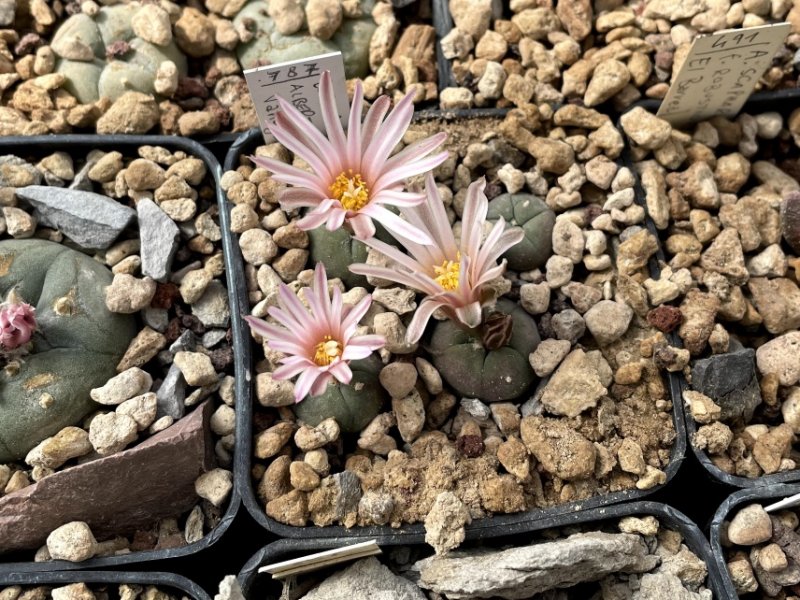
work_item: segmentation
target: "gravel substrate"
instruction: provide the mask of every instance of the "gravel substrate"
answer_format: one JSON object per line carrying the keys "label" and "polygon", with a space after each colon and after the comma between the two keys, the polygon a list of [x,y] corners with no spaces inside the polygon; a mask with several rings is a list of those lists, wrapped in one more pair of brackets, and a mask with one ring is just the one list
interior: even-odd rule
{"label": "gravel substrate", "polygon": [[730,515],[730,520],[723,523],[720,540],[724,549],[725,560],[732,581],[740,597],[756,598],[795,597],[800,583],[800,534],[797,530],[800,522],[796,509],[788,509],[768,514],[761,503],[744,504]]}
{"label": "gravel substrate", "polygon": [[760,90],[792,88],[797,86],[800,40],[800,6],[788,0],[747,0],[739,3],[726,0],[697,0],[682,2],[670,0],[614,0],[561,2],[514,0],[509,4],[494,3],[489,0],[448,0],[449,12],[454,26],[440,41],[444,57],[451,60],[455,86],[442,90],[441,108],[499,107],[522,106],[526,104],[577,102],[589,107],[602,105],[618,112],[641,98],[663,99],[696,36],[726,29],[788,21],[793,27],[784,45],[756,87]]}
{"label": "gravel substrate", "polygon": [[121,2],[68,1],[17,3],[12,0],[0,2],[0,135],[27,135],[81,131],[132,134],[154,132],[195,137],[245,131],[259,124],[242,73],[243,69],[342,50],[348,78],[365,77],[367,97],[375,98],[379,93],[415,92],[415,103],[437,99],[437,78],[434,60],[434,35],[429,8],[415,5],[397,12],[389,2],[370,0],[314,0],[306,4],[298,1],[214,0],[185,2],[128,0]]}
{"label": "gravel substrate", "polygon": [[[680,370],[688,363],[688,351],[673,348],[648,321],[650,303],[639,283],[646,281],[648,260],[657,250],[657,240],[644,226],[645,210],[634,202],[634,174],[616,163],[624,142],[608,117],[590,109],[569,105],[554,113],[547,106],[511,112],[503,119],[421,123],[410,126],[405,143],[445,130],[450,158],[433,172],[457,237],[468,183],[486,175],[490,220],[504,213],[527,232],[504,277],[492,284],[524,323],[534,318],[542,343],[524,352],[507,376],[519,389],[502,398],[485,391],[488,403],[458,391],[461,377],[474,378],[431,353],[429,337],[410,345],[403,337],[417,300],[413,291],[384,281],[358,279],[346,269],[353,261],[381,264],[382,256],[355,245],[331,246],[320,230],[307,233],[296,228],[297,216],[276,206],[280,186],[244,157],[238,171],[225,173],[221,182],[234,206],[231,225],[243,252],[252,313],[262,318],[276,301],[279,283],[286,282],[302,298],[317,258],[325,262],[331,285],[341,286],[346,304],[356,302],[370,289],[375,299],[361,330],[383,334],[389,343],[380,353],[380,415],[351,434],[331,419],[310,427],[293,413],[293,383],[271,379],[279,355],[266,346],[257,355],[254,480],[268,516],[288,525],[393,525],[424,521],[436,547],[457,544],[463,525],[472,519],[545,507],[628,489],[649,490],[664,482],[675,437],[671,401],[659,368]],[[255,154],[291,161],[291,155],[277,144],[256,149]]]}
{"label": "gravel substrate", "polygon": [[[800,111],[785,115],[775,112],[752,115],[745,113],[733,121],[718,117],[681,132],[639,108],[623,116],[621,122],[633,145],[651,216],[662,230],[668,262],[660,277],[647,291],[661,312],[677,315],[670,328],[676,328],[693,359],[685,372],[692,388],[683,395],[689,412],[699,426],[691,443],[708,452],[714,465],[726,473],[751,478],[797,469],[797,455],[791,445],[799,428],[797,385],[800,375],[797,352],[800,290],[797,285],[798,245],[796,212],[799,200],[797,135]],[[681,272],[691,282],[689,291],[681,290],[668,281]]]}

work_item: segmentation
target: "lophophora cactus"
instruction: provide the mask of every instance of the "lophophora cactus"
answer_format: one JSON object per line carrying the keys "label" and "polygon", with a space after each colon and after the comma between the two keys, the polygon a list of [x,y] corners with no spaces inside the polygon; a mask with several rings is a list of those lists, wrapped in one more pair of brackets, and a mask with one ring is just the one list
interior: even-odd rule
{"label": "lophophora cactus", "polygon": [[[157,72],[167,63],[180,75],[187,75],[187,60],[170,33],[168,41],[160,40],[161,44],[152,43],[134,35],[132,20],[145,5],[138,2],[101,7],[94,17],[81,12],[70,17],[60,26],[53,39],[52,48],[57,57],[56,72],[66,76],[64,88],[84,104],[92,103],[102,97],[115,100],[126,92],[135,91],[147,94],[156,94],[155,84]],[[106,60],[106,53],[112,52],[113,59]]]}
{"label": "lophophora cactus", "polygon": [[314,427],[327,418],[334,417],[343,432],[356,433],[362,430],[381,410],[385,396],[378,378],[382,365],[379,359],[373,355],[365,359],[349,363],[354,376],[348,385],[337,382],[329,385],[322,394],[315,396],[311,395],[294,406],[294,412],[299,419]]}
{"label": "lophophora cactus", "polygon": [[[110,313],[105,305],[103,290],[112,280],[111,271],[90,257],[57,243],[40,240],[9,240],[0,242],[0,294],[26,300],[31,305],[17,303],[0,311],[4,348],[30,342],[30,353],[8,363],[0,375],[0,462],[22,459],[36,444],[67,426],[80,422],[96,406],[88,396],[91,389],[102,385],[116,373],[116,366],[136,332],[134,317]],[[32,321],[33,307],[36,315],[35,330]]]}
{"label": "lophophora cactus", "polygon": [[436,367],[444,379],[461,395],[491,402],[518,399],[536,379],[527,358],[538,346],[540,339],[536,323],[521,307],[512,301],[501,298],[497,303],[493,315],[486,319],[481,327],[474,331],[469,331],[450,320],[439,323],[434,330],[430,345],[430,350]]}
{"label": "lophophora cactus", "polygon": [[555,214],[541,198],[528,194],[510,194],[506,193],[496,197],[489,204],[487,218],[492,221],[502,218],[511,225],[521,227],[525,233],[524,239],[505,252],[503,256],[508,262],[509,267],[518,271],[526,271],[541,267],[545,264],[552,253],[552,233],[555,223]]}

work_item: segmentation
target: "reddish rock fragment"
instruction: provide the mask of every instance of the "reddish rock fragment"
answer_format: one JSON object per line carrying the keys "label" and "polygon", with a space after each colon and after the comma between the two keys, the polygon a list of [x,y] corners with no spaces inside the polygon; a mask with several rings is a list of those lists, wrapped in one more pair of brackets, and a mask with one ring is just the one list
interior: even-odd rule
{"label": "reddish rock fragment", "polygon": [[676,307],[663,305],[649,311],[647,315],[647,322],[654,327],[665,333],[669,333],[678,327],[683,320],[683,316],[679,308]]}

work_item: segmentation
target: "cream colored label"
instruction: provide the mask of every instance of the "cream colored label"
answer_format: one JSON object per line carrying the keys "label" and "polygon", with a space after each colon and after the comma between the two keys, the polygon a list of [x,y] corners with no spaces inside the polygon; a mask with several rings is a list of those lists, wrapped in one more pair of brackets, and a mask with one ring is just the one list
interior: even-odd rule
{"label": "cream colored label", "polygon": [[340,51],[298,60],[245,70],[244,74],[266,143],[271,143],[275,140],[266,127],[266,121],[273,122],[276,114],[279,110],[278,96],[290,103],[317,127],[324,130],[319,99],[319,83],[321,74],[328,69],[330,73],[339,116],[345,127],[349,109],[349,105],[345,84],[346,80],[342,56]]}
{"label": "cream colored label", "polygon": [[744,29],[723,31],[696,38],[688,55],[659,109],[658,116],[677,126],[706,119],[718,115],[729,117],[735,116],[739,112],[790,31],[788,22]]}

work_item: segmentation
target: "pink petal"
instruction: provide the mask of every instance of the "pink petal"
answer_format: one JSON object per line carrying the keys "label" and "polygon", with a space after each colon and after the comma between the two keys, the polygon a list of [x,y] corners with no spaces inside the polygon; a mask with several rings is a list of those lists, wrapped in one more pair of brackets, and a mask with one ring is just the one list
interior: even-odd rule
{"label": "pink petal", "polygon": [[279,96],[278,101],[281,107],[281,111],[288,117],[294,127],[294,130],[301,135],[304,144],[311,149],[316,149],[319,158],[332,157],[333,153],[333,147],[330,142],[322,133],[319,129],[315,126],[304,116],[289,102]]}
{"label": "pink petal", "polygon": [[331,210],[331,214],[326,227],[330,231],[334,231],[340,229],[345,221],[346,220],[347,212],[345,209],[341,208],[341,205],[337,202],[338,206]]}
{"label": "pink petal", "polygon": [[302,372],[296,382],[294,390],[295,397],[295,401],[299,402],[307,396],[319,378],[326,380],[329,376],[328,374],[318,367],[310,367]]}
{"label": "pink petal", "polygon": [[352,379],[352,371],[347,362],[340,360],[330,366],[329,371],[338,381],[344,384],[349,384]]}
{"label": "pink petal", "polygon": [[407,330],[406,339],[407,343],[415,343],[421,338],[428,323],[432,315],[442,304],[430,298],[425,298],[416,310]]}
{"label": "pink petal", "polygon": [[374,334],[363,335],[352,338],[347,344],[357,347],[366,347],[376,351],[386,345],[386,341],[383,336]]}
{"label": "pink petal", "polygon": [[321,76],[319,88],[319,96],[321,108],[321,112],[328,137],[332,144],[334,154],[344,158],[347,154],[347,142],[336,107],[336,99],[333,91],[330,72],[326,70]]}
{"label": "pink petal", "polygon": [[[434,246],[425,247],[425,251],[432,254],[436,254],[435,259],[439,265],[446,256],[450,260],[454,260],[458,253],[459,249],[456,245],[452,229],[445,208],[444,204],[434,180],[433,174],[429,173],[426,178],[425,191],[427,200],[414,209],[402,210],[403,215],[407,217],[410,221],[418,226],[422,224],[434,241]],[[437,249],[441,252],[435,253],[433,248]]]}
{"label": "pink petal", "polygon": [[342,331],[345,331],[352,327],[357,325],[367,312],[372,303],[372,299],[371,295],[367,295],[353,307],[345,307],[346,312],[346,316],[342,319],[341,326]]}
{"label": "pink petal", "polygon": [[331,308],[330,297],[328,291],[326,271],[322,262],[317,262],[315,267],[312,291],[312,295],[314,296],[316,301],[322,312],[315,316],[326,324],[325,329],[332,332],[334,328],[334,322]]}
{"label": "pink petal", "polygon": [[469,185],[467,193],[462,218],[463,230],[462,228],[461,249],[462,253],[471,256],[477,256],[482,234],[482,228],[488,209],[488,201],[482,192],[485,186],[485,179],[482,178]]}
{"label": "pink petal", "polygon": [[263,320],[253,316],[248,315],[243,317],[250,327],[252,331],[258,334],[262,337],[267,337],[267,331],[268,323]]}
{"label": "pink petal", "polygon": [[342,329],[343,311],[343,307],[342,292],[338,287],[334,287],[332,291],[331,306],[331,316],[332,314],[331,330],[338,332]]}
{"label": "pink petal", "polygon": [[419,244],[428,245],[434,244],[431,238],[423,231],[412,225],[397,215],[377,204],[370,203],[360,213],[366,214],[378,221],[391,232],[394,237],[399,236]]}
{"label": "pink petal", "polygon": [[391,260],[412,272],[422,271],[426,271],[430,269],[432,265],[425,265],[403,253],[399,249],[376,238],[373,238],[365,241],[365,244]]}
{"label": "pink petal", "polygon": [[294,188],[290,187],[284,189],[281,193],[279,200],[282,209],[286,212],[304,207],[316,207],[327,197],[315,191],[304,188]]}
{"label": "pink petal", "polygon": [[349,116],[347,136],[347,161],[356,171],[360,171],[361,165],[362,138],[361,129],[361,121],[363,97],[363,88],[360,80],[356,80],[354,95]]}
{"label": "pink petal", "polygon": [[455,312],[458,320],[469,327],[476,327],[481,324],[482,317],[480,304],[476,301],[465,306],[455,308]]}
{"label": "pink petal", "polygon": [[383,190],[373,195],[372,202],[396,206],[403,208],[417,206],[423,202],[425,198],[423,194],[412,193],[395,190]]}
{"label": "pink petal", "polygon": [[328,385],[332,379],[330,373],[326,372],[321,375],[314,383],[309,393],[313,396],[317,396],[325,392]]}
{"label": "pink petal", "polygon": [[354,236],[358,239],[363,241],[373,237],[375,234],[375,227],[369,216],[363,213],[363,210],[362,212],[346,220],[353,229]]}
{"label": "pink petal", "polygon": [[376,99],[368,111],[365,119],[363,123],[362,136],[362,149],[369,146],[379,126],[390,106],[390,99],[384,95]]}
{"label": "pink petal", "polygon": [[[315,150],[303,144],[300,137],[297,132],[293,134],[286,130],[282,135],[280,140],[281,144],[308,163],[314,172],[319,176],[329,180],[333,180],[334,174],[326,163],[316,154]],[[282,113],[277,113],[276,118],[277,126],[273,128],[273,134],[281,130],[288,118]],[[285,128],[290,129],[292,124],[286,123]]]}
{"label": "pink petal", "polygon": [[311,316],[301,302],[288,286],[283,283],[279,289],[279,300],[281,304],[293,318],[297,320],[298,323],[309,323],[311,320]]}
{"label": "pink petal", "polygon": [[444,152],[429,157],[404,164],[388,170],[384,166],[384,172],[378,180],[373,186],[373,189],[379,190],[384,187],[390,186],[406,179],[429,171],[439,166],[448,156],[448,152]]}
{"label": "pink petal", "polygon": [[284,183],[295,186],[308,188],[324,196],[327,194],[327,191],[317,176],[308,172],[276,160],[264,157],[250,157],[255,164],[272,172],[273,178]]}
{"label": "pink petal", "polygon": [[501,265],[490,268],[483,272],[472,284],[473,287],[476,288],[485,284],[493,280],[502,275],[505,270],[505,260]]}
{"label": "pink petal", "polygon": [[319,211],[315,210],[308,213],[302,218],[297,221],[297,225],[299,229],[306,231],[312,230],[317,228],[327,221],[332,214],[328,211]]}
{"label": "pink petal", "polygon": [[413,113],[412,96],[409,94],[398,103],[384,122],[364,152],[364,158],[362,164],[362,169],[371,180],[376,180],[378,175],[382,170],[383,165],[392,151],[401,140],[410,123]]}
{"label": "pink petal", "polygon": [[[499,257],[510,248],[520,242],[524,237],[524,231],[517,227],[506,229],[503,219],[499,219],[492,231],[485,241],[478,256],[475,272],[479,273],[483,271],[491,265],[494,265]],[[500,232],[495,239],[492,237],[496,230]]]}
{"label": "pink petal", "polygon": [[351,272],[370,277],[380,278],[413,288],[427,294],[439,292],[441,288],[431,279],[416,273],[409,273],[402,270],[363,264],[354,264],[349,267]]}
{"label": "pink petal", "polygon": [[283,359],[282,366],[276,369],[272,374],[272,378],[275,380],[288,380],[308,368],[314,367],[316,365],[306,357],[294,355]]}
{"label": "pink petal", "polygon": [[[441,132],[434,135],[411,144],[395,155],[388,160],[384,168],[386,170],[390,170],[411,162],[430,153],[439,146],[446,140],[447,133]],[[449,153],[444,151],[442,161],[446,160]]]}

